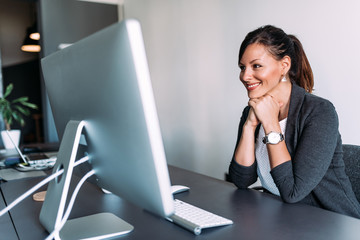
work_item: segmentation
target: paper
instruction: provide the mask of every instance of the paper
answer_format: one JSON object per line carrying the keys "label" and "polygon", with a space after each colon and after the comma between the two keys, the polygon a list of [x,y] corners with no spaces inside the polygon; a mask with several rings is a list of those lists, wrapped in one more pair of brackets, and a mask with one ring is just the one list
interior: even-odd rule
{"label": "paper", "polygon": [[21,172],[11,168],[6,168],[8,169],[1,169],[0,172],[0,178],[5,179],[3,180],[9,181],[13,180],[26,178],[31,177],[47,176],[45,175],[47,174],[43,171],[35,171]]}

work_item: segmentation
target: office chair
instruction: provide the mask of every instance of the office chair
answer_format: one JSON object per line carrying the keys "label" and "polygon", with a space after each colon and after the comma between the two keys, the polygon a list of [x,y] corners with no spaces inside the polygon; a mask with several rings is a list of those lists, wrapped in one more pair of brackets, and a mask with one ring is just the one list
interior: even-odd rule
{"label": "office chair", "polygon": [[345,165],[345,169],[346,173],[348,176],[352,185],[353,190],[359,202],[360,202],[360,146],[357,145],[343,144],[343,158]]}

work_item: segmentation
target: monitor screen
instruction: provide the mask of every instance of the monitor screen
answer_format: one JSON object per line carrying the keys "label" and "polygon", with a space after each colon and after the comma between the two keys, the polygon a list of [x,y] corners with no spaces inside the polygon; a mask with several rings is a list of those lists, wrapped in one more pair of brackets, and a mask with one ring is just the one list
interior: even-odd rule
{"label": "monitor screen", "polygon": [[95,171],[97,185],[137,205],[158,215],[166,217],[172,214],[174,209],[169,176],[155,103],[140,25],[138,21],[130,19],[117,23],[94,34],[64,49],[54,53],[42,59],[41,64],[46,88],[49,98],[59,138],[64,142],[64,135],[67,124],[72,121],[84,121],[84,130],[91,157],[90,165]]}

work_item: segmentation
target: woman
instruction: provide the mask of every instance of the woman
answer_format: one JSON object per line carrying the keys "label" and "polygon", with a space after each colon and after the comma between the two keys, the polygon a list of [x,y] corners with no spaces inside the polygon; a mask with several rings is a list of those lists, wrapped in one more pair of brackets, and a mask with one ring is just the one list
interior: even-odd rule
{"label": "woman", "polygon": [[295,36],[286,34],[283,30],[269,25],[257,29],[248,34],[241,45],[239,55],[240,79],[247,90],[249,99],[248,106],[244,109],[240,122],[236,147],[229,169],[230,178],[238,188],[246,188],[260,178],[262,185],[267,191],[280,196],[286,202],[291,203],[300,202],[358,218],[360,218],[360,205],[355,196],[348,178],[345,173],[344,164],[342,157],[342,141],[338,129],[338,118],[334,106],[328,101],[311,94],[313,87],[313,76],[311,68],[300,42]]}

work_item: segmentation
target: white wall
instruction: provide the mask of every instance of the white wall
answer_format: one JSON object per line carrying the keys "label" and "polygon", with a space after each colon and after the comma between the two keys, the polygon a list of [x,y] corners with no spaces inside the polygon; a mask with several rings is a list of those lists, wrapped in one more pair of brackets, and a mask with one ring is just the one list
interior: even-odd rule
{"label": "white wall", "polygon": [[248,32],[262,25],[272,24],[282,28],[288,33],[296,34],[303,43],[314,72],[316,94],[331,100],[337,109],[340,119],[340,129],[345,143],[360,144],[360,109],[359,105],[360,77],[358,73],[360,46],[360,16],[358,12],[360,4],[357,0],[329,1],[304,0],[300,1],[276,0],[269,1],[257,0],[250,1],[228,0],[125,0],[124,10],[125,18],[133,17],[139,19],[142,24],[144,36],[167,156],[169,163],[219,178],[223,178],[232,155],[236,138],[238,121],[243,108],[247,103],[246,93],[238,79],[237,56],[240,43]]}

